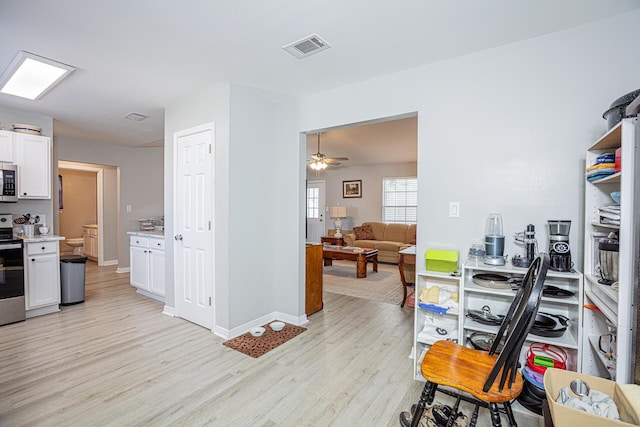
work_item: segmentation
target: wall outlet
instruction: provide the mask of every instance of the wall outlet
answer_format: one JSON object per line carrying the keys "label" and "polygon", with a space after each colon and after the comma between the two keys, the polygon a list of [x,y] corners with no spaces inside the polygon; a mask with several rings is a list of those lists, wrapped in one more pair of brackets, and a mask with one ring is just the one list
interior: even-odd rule
{"label": "wall outlet", "polygon": [[450,202],[449,207],[449,217],[460,217],[460,206],[459,202]]}

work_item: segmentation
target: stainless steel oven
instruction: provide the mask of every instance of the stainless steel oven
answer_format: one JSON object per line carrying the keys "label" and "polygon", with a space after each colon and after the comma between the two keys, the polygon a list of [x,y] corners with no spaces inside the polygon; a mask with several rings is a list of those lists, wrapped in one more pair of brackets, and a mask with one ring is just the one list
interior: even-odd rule
{"label": "stainless steel oven", "polygon": [[13,238],[12,214],[0,214],[0,325],[3,325],[20,321],[25,320],[25,298],[23,244],[22,240]]}

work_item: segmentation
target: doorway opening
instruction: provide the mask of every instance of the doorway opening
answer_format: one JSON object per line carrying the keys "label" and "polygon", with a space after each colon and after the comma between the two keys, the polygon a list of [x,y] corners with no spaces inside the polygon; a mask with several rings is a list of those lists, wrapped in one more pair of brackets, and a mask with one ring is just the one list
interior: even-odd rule
{"label": "doorway opening", "polygon": [[61,240],[60,245],[60,253],[80,252],[97,262],[99,266],[118,265],[119,229],[119,191],[118,184],[119,168],[112,166],[64,161],[60,160],[58,164],[58,203],[57,218],[59,234],[65,237],[65,240],[82,238],[82,247],[75,243],[73,247]]}
{"label": "doorway opening", "polygon": [[[417,178],[418,170],[418,159],[417,112],[356,123],[306,131],[302,135],[302,142],[306,155],[305,172],[305,207],[306,241],[319,243],[318,232],[325,242],[336,241],[330,237],[335,233],[337,219],[330,217],[330,208],[340,207],[346,209],[346,217],[341,217],[339,226],[343,235],[350,233],[353,228],[365,222],[383,222],[383,182],[385,178]],[[325,168],[311,168],[309,164],[322,157],[338,160],[338,165],[329,163]],[[318,199],[324,199],[324,203],[320,202],[317,211],[311,202],[316,193],[312,191],[318,184],[322,183]],[[357,183],[355,194],[345,190],[345,184]],[[400,290],[402,286],[399,272],[396,266],[391,274],[397,273],[397,284]],[[342,208],[334,212],[343,212]],[[317,224],[313,227],[314,221],[321,223]]]}

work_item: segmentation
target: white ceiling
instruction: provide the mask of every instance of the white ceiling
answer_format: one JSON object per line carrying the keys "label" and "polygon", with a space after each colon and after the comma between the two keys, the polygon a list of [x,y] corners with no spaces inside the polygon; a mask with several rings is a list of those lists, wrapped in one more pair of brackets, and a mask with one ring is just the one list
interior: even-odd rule
{"label": "white ceiling", "polygon": [[[324,130],[320,132],[320,152],[330,158],[337,157],[349,157],[348,161],[341,161],[341,166],[328,166],[333,169],[337,168],[388,163],[405,163],[417,161],[417,117],[409,117],[374,123],[363,124],[336,129]],[[307,160],[318,151],[318,133],[307,134]]]}
{"label": "white ceiling", "polygon": [[[136,146],[158,145],[163,137],[163,109],[204,86],[220,82],[228,82],[262,89],[274,94],[276,100],[299,96],[382,76],[402,70],[549,33],[640,8],[639,0],[459,0],[455,1],[417,0],[351,0],[302,1],[298,0],[91,0],[0,0],[0,70],[7,66],[20,49],[75,66],[77,70],[59,86],[35,102],[0,94],[0,106],[52,116],[55,120],[54,135],[106,143]],[[282,46],[316,32],[334,47],[300,61],[284,51]],[[126,120],[122,117],[132,112],[150,115],[149,119],[139,123]],[[335,156],[350,155],[346,150],[335,151],[328,144],[326,154]]]}

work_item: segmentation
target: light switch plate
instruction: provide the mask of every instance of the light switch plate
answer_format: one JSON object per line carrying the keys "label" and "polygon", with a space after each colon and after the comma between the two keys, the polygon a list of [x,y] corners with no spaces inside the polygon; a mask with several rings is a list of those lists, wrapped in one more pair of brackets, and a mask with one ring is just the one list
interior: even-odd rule
{"label": "light switch plate", "polygon": [[449,207],[449,217],[460,217],[460,206],[459,202],[450,202]]}

